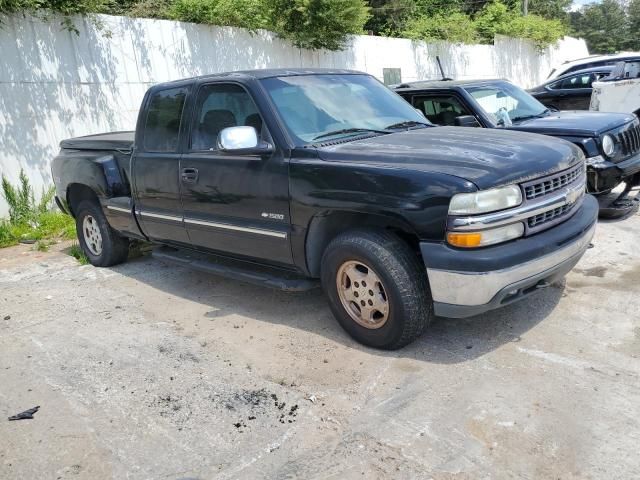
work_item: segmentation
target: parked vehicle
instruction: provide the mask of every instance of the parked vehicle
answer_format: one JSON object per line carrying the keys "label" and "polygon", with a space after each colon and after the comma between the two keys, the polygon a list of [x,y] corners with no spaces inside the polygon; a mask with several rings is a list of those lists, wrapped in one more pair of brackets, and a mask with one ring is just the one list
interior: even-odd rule
{"label": "parked vehicle", "polygon": [[590,105],[591,111],[605,111],[629,113],[633,113],[637,116],[640,116],[640,61],[633,62],[622,62],[616,65],[609,76],[602,79],[594,84],[593,92]]}
{"label": "parked vehicle", "polygon": [[552,69],[548,76],[548,80],[553,79],[579,70],[610,65],[614,65],[621,61],[640,61],[640,52],[620,52],[622,53],[603,55],[593,55],[588,57],[567,61]]}
{"label": "parked vehicle", "polygon": [[564,276],[578,262],[594,235],[598,203],[585,192],[585,162],[582,150],[565,141],[521,132],[466,130],[455,128],[434,128],[418,112],[373,77],[352,71],[310,70],[263,70],[206,76],[152,86],[144,98],[135,132],[104,134],[65,140],[52,166],[59,206],[75,217],[81,247],[94,266],[109,266],[125,261],[130,239],[142,239],[166,246],[155,251],[162,259],[243,280],[290,290],[308,289],[320,278],[334,315],[349,334],[365,345],[389,349],[400,348],[419,336],[434,315],[466,317],[514,302]]}
{"label": "parked vehicle", "polygon": [[527,90],[531,95],[551,110],[589,110],[592,91],[592,83],[610,75],[614,67],[612,66],[606,66],[602,67],[597,67],[576,71],[546,82],[536,87]]}
{"label": "parked vehicle", "polygon": [[[552,112],[525,91],[505,80],[468,80],[464,81],[418,82],[403,85],[395,90],[416,108],[423,112],[430,121],[439,125],[454,125],[525,131],[565,139],[580,147],[587,158],[587,192],[604,196],[624,181],[629,188],[640,184],[640,142],[631,141],[640,135],[640,123],[634,115],[627,114],[580,111],[568,111]],[[616,205],[603,200],[602,214],[610,217],[625,215],[631,207],[617,198]]]}

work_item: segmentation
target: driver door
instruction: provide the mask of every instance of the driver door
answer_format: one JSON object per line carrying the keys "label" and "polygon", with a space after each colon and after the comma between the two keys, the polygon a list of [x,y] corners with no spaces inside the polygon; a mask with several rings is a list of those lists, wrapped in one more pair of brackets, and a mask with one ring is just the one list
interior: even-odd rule
{"label": "driver door", "polygon": [[186,227],[193,246],[203,250],[228,253],[284,264],[291,264],[288,163],[282,151],[276,147],[270,154],[247,154],[219,150],[217,143],[218,134],[225,128],[239,126],[250,126],[256,130],[260,139],[273,144],[264,120],[249,92],[241,84],[218,82],[201,85],[197,93],[191,123],[189,147],[182,156],[180,165],[182,201]]}

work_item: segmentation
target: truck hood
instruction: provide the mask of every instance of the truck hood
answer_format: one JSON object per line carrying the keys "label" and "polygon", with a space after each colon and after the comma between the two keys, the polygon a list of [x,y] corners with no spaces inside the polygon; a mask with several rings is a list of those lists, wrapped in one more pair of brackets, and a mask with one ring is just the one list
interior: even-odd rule
{"label": "truck hood", "polygon": [[583,111],[562,111],[558,112],[553,112],[548,116],[526,120],[513,125],[508,129],[555,136],[569,136],[592,137],[598,136],[610,130],[620,127],[633,120],[632,115],[628,114]]}
{"label": "truck hood", "polygon": [[359,140],[322,146],[318,148],[318,156],[325,161],[364,163],[390,168],[400,168],[434,172],[456,176],[472,182],[481,189],[520,182],[553,173],[568,168],[582,158],[581,151],[572,144],[558,139],[526,133],[493,129],[450,127],[435,127],[390,134]]}

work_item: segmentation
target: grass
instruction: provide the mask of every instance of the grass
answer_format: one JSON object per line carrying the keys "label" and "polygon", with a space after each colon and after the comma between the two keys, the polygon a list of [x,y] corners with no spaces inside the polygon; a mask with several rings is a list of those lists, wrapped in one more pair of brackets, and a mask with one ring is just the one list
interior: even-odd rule
{"label": "grass", "polygon": [[87,265],[89,264],[89,260],[88,258],[81,248],[78,243],[74,243],[70,248],[69,251],[69,255],[73,257],[82,265]]}
{"label": "grass", "polygon": [[35,242],[53,239],[76,239],[75,222],[73,218],[59,211],[47,211],[34,216],[31,221],[25,222],[15,223],[8,220],[0,220],[0,248],[16,245],[21,241],[31,240]]}

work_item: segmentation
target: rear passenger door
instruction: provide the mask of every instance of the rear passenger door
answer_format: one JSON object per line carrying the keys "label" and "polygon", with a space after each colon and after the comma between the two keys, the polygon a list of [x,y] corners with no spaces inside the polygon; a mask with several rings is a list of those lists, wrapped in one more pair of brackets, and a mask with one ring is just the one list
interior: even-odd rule
{"label": "rear passenger door", "polygon": [[163,243],[190,244],[183,220],[179,176],[180,149],[179,142],[182,123],[181,119],[188,91],[188,87],[178,87],[153,91],[143,106],[143,112],[146,108],[146,117],[140,121],[137,128],[143,130],[133,155],[132,172],[136,210],[145,234],[152,239]]}
{"label": "rear passenger door", "polygon": [[192,113],[190,140],[181,161],[181,185],[186,227],[193,245],[200,249],[223,252],[286,264],[292,263],[291,251],[289,238],[290,234],[288,162],[281,150],[274,146],[273,153],[264,155],[227,152],[218,149],[217,138],[222,129],[237,126],[250,126],[256,129],[259,138],[273,144],[268,128],[251,95],[242,85],[228,82],[219,82],[199,86]]}

